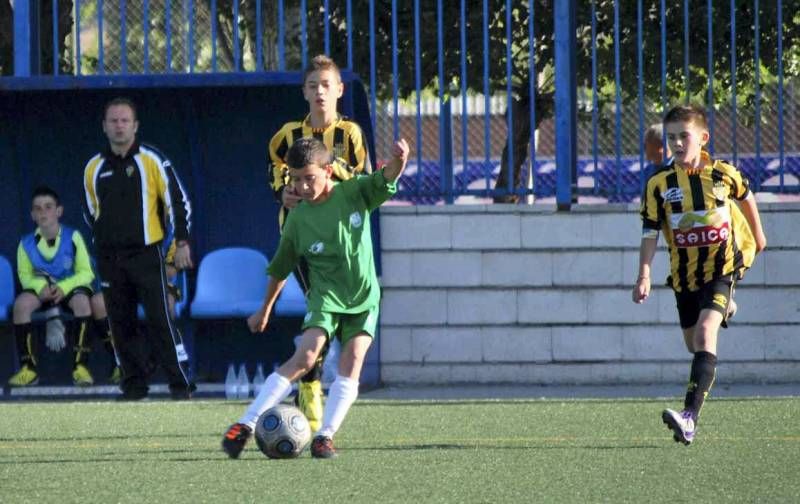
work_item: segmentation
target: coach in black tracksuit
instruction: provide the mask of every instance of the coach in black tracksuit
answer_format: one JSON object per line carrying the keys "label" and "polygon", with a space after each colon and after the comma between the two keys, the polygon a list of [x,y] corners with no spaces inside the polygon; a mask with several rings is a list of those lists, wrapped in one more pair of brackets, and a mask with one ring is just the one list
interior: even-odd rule
{"label": "coach in black tracksuit", "polygon": [[175,399],[189,399],[194,388],[188,377],[187,357],[180,335],[169,314],[163,252],[160,246],[168,227],[174,230],[176,242],[175,264],[178,269],[192,268],[189,240],[191,210],[188,198],[169,160],[151,147],[138,143],[136,137],[138,126],[135,107],[129,99],[117,98],[106,104],[102,128],[109,140],[109,146],[88,161],[83,175],[88,219],[93,229],[99,271],[116,350],[123,373],[121,387],[123,400],[138,400],[147,396],[147,347],[137,334],[137,301],[143,302],[148,325],[148,343],[159,357],[168,379],[171,396]]}

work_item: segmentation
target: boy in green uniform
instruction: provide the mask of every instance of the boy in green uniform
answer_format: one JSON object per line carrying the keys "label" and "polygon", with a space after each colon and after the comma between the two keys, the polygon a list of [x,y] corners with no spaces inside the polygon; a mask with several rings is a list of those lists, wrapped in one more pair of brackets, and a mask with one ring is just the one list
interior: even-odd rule
{"label": "boy in green uniform", "polygon": [[332,178],[332,157],[322,142],[311,137],[295,141],[287,155],[292,185],[303,200],[288,216],[277,251],[268,269],[270,278],[262,308],[247,319],[252,332],[264,331],[274,304],[288,276],[301,258],[307,261],[311,280],[301,342],[292,357],[267,378],[258,396],[239,420],[228,429],[222,441],[223,450],[232,458],[238,457],[252,433],[259,415],[288,397],[291,385],[315,365],[318,355],[331,337],[341,335],[341,353],[337,377],[330,388],[320,428],[316,433],[311,446],[312,457],[330,458],[336,455],[332,438],[358,394],[358,382],[364,358],[375,334],[378,318],[380,292],[373,258],[369,214],[396,193],[396,183],[406,164],[409,148],[404,139],[394,143],[392,161],[381,170],[369,175],[336,183]]}
{"label": "boy in green uniform", "polygon": [[666,409],[661,418],[672,432],[675,441],[688,445],[693,441],[700,411],[714,381],[717,361],[717,340],[719,329],[730,315],[730,306],[735,282],[741,279],[757,253],[765,248],[766,242],[755,199],[749,189],[749,183],[734,166],[712,158],[703,148],[710,139],[704,110],[695,106],[677,106],[670,110],[663,120],[669,148],[673,155],[671,162],[659,168],[648,181],[641,209],[643,232],[641,243],[639,274],[632,292],[632,302],[642,303],[649,297],[651,264],[656,250],[659,231],[663,232],[670,254],[670,275],[666,281],[675,292],[679,319],[687,349],[693,354],[688,388],[682,412]]}
{"label": "boy in green uniform", "polygon": [[[17,250],[17,269],[22,291],[15,300],[13,311],[14,332],[20,360],[20,369],[8,381],[10,386],[20,387],[35,385],[39,380],[35,342],[32,330],[31,317],[33,312],[43,307],[58,306],[68,307],[75,316],[69,335],[74,348],[73,381],[75,385],[85,386],[93,384],[93,378],[87,366],[89,349],[88,329],[91,318],[91,309],[89,299],[92,293],[90,286],[94,277],[85,243],[80,233],[76,230],[60,224],[63,208],[56,192],[49,187],[41,186],[33,191],[31,217],[38,227],[35,231],[22,237]],[[48,347],[59,349],[64,346],[63,335],[60,343],[51,341],[51,335],[48,335]]]}
{"label": "boy in green uniform", "polygon": [[[288,151],[294,142],[302,138],[314,137],[321,140],[334,157],[332,177],[337,181],[348,180],[355,175],[372,173],[366,138],[358,124],[337,112],[337,104],[344,91],[340,70],[332,59],[324,55],[313,57],[304,71],[302,93],[310,108],[305,118],[285,123],[269,142],[269,153],[270,163],[269,174],[270,186],[282,207],[279,213],[279,225],[283,227],[287,215],[302,199],[294,192],[286,160]],[[317,363],[298,383],[297,403],[314,430],[319,428],[322,417],[322,388],[321,384],[322,362],[329,350],[332,359],[336,358],[338,343],[334,338],[330,348],[323,349]],[[308,292],[310,282],[305,264],[301,261],[294,272],[304,292]],[[299,344],[300,335],[294,339]]]}

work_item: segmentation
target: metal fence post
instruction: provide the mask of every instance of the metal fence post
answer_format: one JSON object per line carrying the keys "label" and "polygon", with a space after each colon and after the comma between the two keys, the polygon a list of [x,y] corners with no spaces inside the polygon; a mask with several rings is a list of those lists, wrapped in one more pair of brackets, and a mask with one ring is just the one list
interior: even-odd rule
{"label": "metal fence post", "polygon": [[14,6],[14,75],[18,77],[27,77],[31,75],[31,25],[30,20],[31,10],[30,0],[16,0]]}
{"label": "metal fence post", "polygon": [[555,116],[556,162],[557,179],[556,184],[556,201],[558,210],[569,210],[577,193],[576,189],[577,177],[577,126],[576,69],[576,0],[562,0],[554,3],[555,51]]}

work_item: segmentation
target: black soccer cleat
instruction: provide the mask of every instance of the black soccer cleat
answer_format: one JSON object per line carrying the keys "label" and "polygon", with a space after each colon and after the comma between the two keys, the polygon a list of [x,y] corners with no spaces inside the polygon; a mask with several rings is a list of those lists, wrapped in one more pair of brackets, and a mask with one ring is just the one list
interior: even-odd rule
{"label": "black soccer cleat", "polygon": [[245,446],[248,440],[252,435],[252,429],[246,425],[241,423],[235,423],[229,427],[224,436],[222,442],[222,448],[229,457],[233,459],[237,459]]}
{"label": "black soccer cleat", "polygon": [[333,445],[333,441],[330,437],[322,436],[316,436],[313,440],[311,446],[311,453],[313,458],[322,458],[327,459],[336,457],[337,455],[336,451]]}

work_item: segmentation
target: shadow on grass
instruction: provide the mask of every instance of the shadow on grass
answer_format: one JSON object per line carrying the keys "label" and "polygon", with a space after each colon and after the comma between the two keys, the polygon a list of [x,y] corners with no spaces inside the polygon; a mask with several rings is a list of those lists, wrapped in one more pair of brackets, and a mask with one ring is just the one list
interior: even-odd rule
{"label": "shadow on grass", "polygon": [[[450,398],[444,397],[439,399],[432,399],[372,398],[365,398],[359,402],[354,403],[353,407],[367,408],[377,406],[402,407],[428,407],[432,405],[440,406],[483,405],[495,406],[504,405],[511,406],[524,404],[551,405],[565,403],[577,405],[588,404],[605,404],[614,405],[622,403],[652,404],[664,404],[665,398],[574,398],[552,397],[528,398],[488,398],[470,399]],[[680,399],[676,394],[675,398]]]}
{"label": "shadow on grass", "polygon": [[216,437],[219,433],[182,433],[160,434],[124,435],[117,435],[58,437],[52,437],[48,438],[42,437],[32,437],[10,438],[0,437],[0,442],[34,442],[38,443],[61,442],[66,442],[71,441],[76,442],[94,440],[103,440],[112,441],[163,438],[174,439],[206,437]]}
{"label": "shadow on grass", "polygon": [[[127,453],[123,457],[118,453],[110,452],[101,457],[75,458],[32,458],[28,459],[17,457],[6,460],[0,459],[0,465],[75,464],[98,463],[131,463],[155,461],[160,462],[192,462],[230,460],[218,447],[204,447],[206,448],[156,449],[137,452],[140,456]],[[485,444],[481,445],[454,443],[413,443],[415,444],[375,446],[346,446],[340,449],[344,452],[367,452],[371,451],[400,452],[454,450],[509,450],[520,451],[543,450],[625,450],[638,449],[659,450],[665,448],[661,445],[572,445],[566,444],[561,446],[547,445],[527,445]],[[239,463],[261,463],[265,458],[255,456],[238,460]],[[254,456],[260,453],[256,450],[251,450]]]}
{"label": "shadow on grass", "polygon": [[23,459],[17,458],[6,460],[0,459],[0,465],[20,465],[86,463],[130,463],[156,461],[161,462],[188,462],[209,461],[228,457],[218,448],[207,447],[191,449],[165,449],[161,448],[150,450],[144,450],[132,453],[107,452],[100,456],[81,458],[35,458]]}
{"label": "shadow on grass", "polygon": [[482,444],[478,445],[472,444],[444,443],[423,443],[417,444],[382,446],[361,446],[345,447],[341,449],[344,451],[404,451],[447,450],[468,450],[472,451],[485,449],[492,450],[564,450],[568,449],[597,450],[618,450],[641,449],[662,449],[663,446],[653,444],[643,445],[586,445],[562,444],[558,446],[554,445],[534,445]]}

